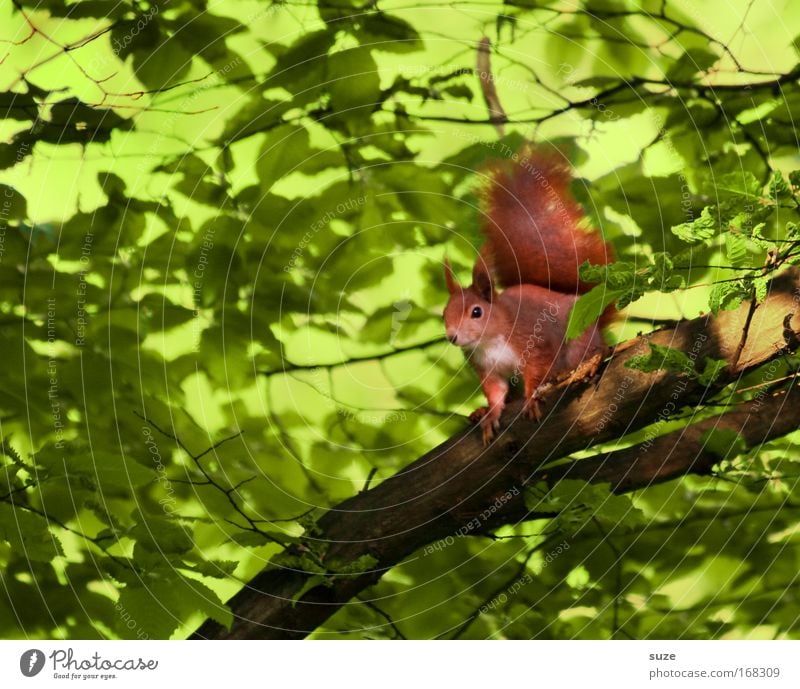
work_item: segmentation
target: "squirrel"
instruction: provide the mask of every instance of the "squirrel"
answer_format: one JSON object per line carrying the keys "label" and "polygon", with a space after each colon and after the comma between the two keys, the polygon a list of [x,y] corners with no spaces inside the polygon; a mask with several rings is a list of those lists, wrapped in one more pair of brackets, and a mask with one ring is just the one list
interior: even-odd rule
{"label": "squirrel", "polygon": [[443,314],[448,341],[462,348],[476,371],[489,405],[470,414],[470,420],[481,425],[484,445],[489,445],[497,430],[509,389],[509,378],[515,383],[521,376],[524,386],[524,415],[541,421],[539,398],[551,379],[587,364],[593,376],[606,350],[600,330],[613,319],[612,306],[578,338],[568,341],[564,337],[570,311],[579,296],[593,287],[579,279],[579,266],[586,261],[600,266],[614,261],[614,252],[596,229],[588,228],[586,217],[570,190],[571,168],[562,156],[525,144],[512,159],[495,161],[486,170],[486,179],[479,192],[483,214],[481,228],[485,240],[473,270],[471,287],[460,287],[447,258],[444,268],[449,300]]}

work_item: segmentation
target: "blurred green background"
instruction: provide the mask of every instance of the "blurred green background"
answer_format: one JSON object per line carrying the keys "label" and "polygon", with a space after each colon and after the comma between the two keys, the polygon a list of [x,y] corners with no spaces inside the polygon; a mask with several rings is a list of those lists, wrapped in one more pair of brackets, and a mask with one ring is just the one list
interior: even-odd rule
{"label": "blurred green background", "polygon": [[[800,4],[793,2],[593,2],[369,2],[39,1],[0,2],[0,338],[5,364],[0,371],[0,636],[7,638],[184,638],[207,617],[230,623],[226,600],[291,540],[312,532],[314,516],[359,491],[372,471],[378,483],[466,425],[466,415],[483,401],[477,380],[458,349],[444,342],[440,313],[447,298],[440,266],[446,252],[465,281],[478,247],[480,166],[530,140],[567,147],[577,170],[576,191],[592,220],[616,247],[627,309],[609,337],[621,341],[660,322],[736,305],[761,289],[758,277],[768,250],[796,242],[798,143],[793,114],[800,113],[798,50]],[[795,638],[799,635],[797,458],[796,434],[751,452],[725,455],[712,478],[691,477],[635,493],[615,524],[591,519],[529,523],[418,555],[387,573],[362,604],[346,606],[314,634],[320,638]],[[492,40],[492,77],[509,120],[502,140],[489,120],[475,68],[477,41]],[[780,375],[794,373],[796,360],[786,356]]]}

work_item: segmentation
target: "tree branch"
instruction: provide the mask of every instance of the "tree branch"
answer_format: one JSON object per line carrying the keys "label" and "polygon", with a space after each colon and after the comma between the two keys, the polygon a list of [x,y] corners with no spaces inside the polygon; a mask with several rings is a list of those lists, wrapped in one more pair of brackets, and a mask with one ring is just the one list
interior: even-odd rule
{"label": "tree branch", "polygon": [[[479,431],[473,428],[455,436],[377,486],[353,496],[326,513],[306,539],[307,546],[290,546],[286,552],[299,558],[306,548],[322,553],[330,572],[324,575],[325,585],[308,588],[313,572],[274,566],[261,572],[229,601],[235,620],[230,632],[211,620],[202,625],[193,638],[303,638],[411,553],[478,520],[483,530],[542,516],[526,511],[522,487],[540,480],[553,483],[566,477],[610,483],[617,492],[630,491],[690,473],[708,474],[719,458],[706,447],[703,434],[711,428],[729,428],[739,433],[751,448],[800,426],[800,395],[796,389],[757,396],[722,415],[658,438],[658,430],[666,418],[703,401],[705,397],[797,345],[800,328],[800,274],[792,271],[771,282],[769,295],[752,316],[746,342],[734,363],[750,304],[714,317],[701,317],[639,338],[617,348],[596,386],[558,388],[546,401],[547,417],[538,425],[521,417],[521,402],[509,403],[500,435],[487,449],[483,447]],[[662,370],[647,374],[624,366],[631,357],[647,353],[649,342],[682,350],[702,369],[705,356],[728,361],[728,367],[709,389],[687,372]],[[599,443],[613,441],[653,423],[654,437],[640,446],[545,469],[546,464]],[[333,563],[351,563],[370,555],[377,564],[366,572],[341,574]],[[771,382],[769,366],[762,382]]]}

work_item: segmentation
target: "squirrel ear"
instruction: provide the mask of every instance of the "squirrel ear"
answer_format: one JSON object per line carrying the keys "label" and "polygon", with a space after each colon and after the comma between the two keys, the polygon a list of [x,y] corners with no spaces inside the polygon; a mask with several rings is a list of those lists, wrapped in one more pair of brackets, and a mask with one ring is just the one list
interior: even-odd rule
{"label": "squirrel ear", "polygon": [[444,270],[447,288],[449,293],[452,295],[461,291],[461,288],[455,277],[448,259],[445,257],[444,264]]}
{"label": "squirrel ear", "polygon": [[485,262],[482,257],[479,257],[475,264],[473,271],[473,286],[481,298],[488,302],[493,301],[494,287],[491,275]]}

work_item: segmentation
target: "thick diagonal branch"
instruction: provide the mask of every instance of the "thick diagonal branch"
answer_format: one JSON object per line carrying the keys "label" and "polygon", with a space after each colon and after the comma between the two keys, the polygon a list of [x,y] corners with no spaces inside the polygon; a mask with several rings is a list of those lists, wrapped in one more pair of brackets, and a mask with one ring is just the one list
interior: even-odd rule
{"label": "thick diagonal branch", "polygon": [[[374,569],[359,575],[330,575],[327,586],[308,588],[311,572],[275,568],[264,570],[229,601],[236,619],[230,633],[210,620],[200,628],[194,638],[300,638],[310,633],[363,589],[375,583],[383,573],[426,544],[451,534],[498,502],[498,496],[522,494],[522,487],[538,479],[554,482],[565,476],[612,483],[617,491],[631,490],[690,473],[707,473],[718,457],[704,448],[704,433],[716,425],[737,431],[750,446],[785,434],[798,426],[800,415],[796,391],[759,397],[712,421],[706,420],[676,435],[664,436],[642,446],[545,470],[546,464],[599,443],[620,439],[632,431],[652,425],[657,436],[660,421],[702,402],[704,397],[795,346],[800,328],[800,277],[787,274],[772,283],[769,296],[753,313],[746,342],[734,364],[749,306],[689,321],[619,346],[595,385],[562,389],[546,401],[547,415],[540,425],[520,417],[521,404],[509,404],[500,436],[486,449],[475,429],[460,433],[375,487],[338,504],[321,518],[314,538],[322,543],[327,562],[347,563],[369,554],[379,563]],[[648,374],[626,367],[626,360],[649,351],[648,342],[682,350],[701,367],[706,357],[728,360],[729,366],[710,389],[702,386],[690,372],[661,370]],[[530,518],[520,497],[505,501],[484,523],[486,528]],[[762,383],[770,383],[770,367],[766,365]]]}

